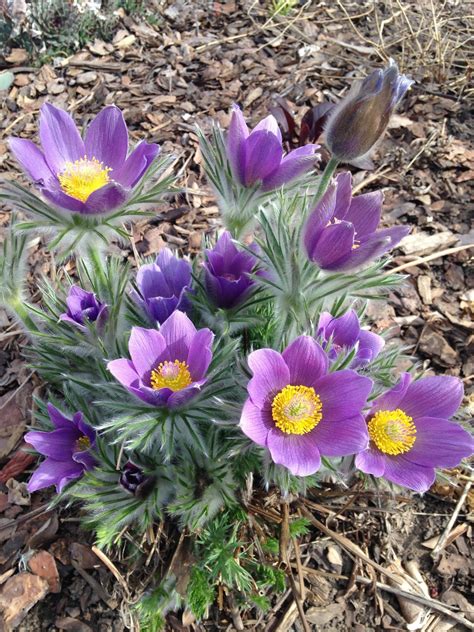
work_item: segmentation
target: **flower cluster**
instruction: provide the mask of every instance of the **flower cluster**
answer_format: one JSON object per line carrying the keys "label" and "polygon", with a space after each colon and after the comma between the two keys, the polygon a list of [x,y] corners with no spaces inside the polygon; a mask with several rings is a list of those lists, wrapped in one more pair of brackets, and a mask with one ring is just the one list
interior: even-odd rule
{"label": "flower cluster", "polygon": [[[44,459],[28,482],[31,492],[54,485],[57,491],[83,503],[88,522],[97,529],[101,545],[113,545],[131,525],[145,533],[167,516],[196,537],[211,520],[222,520],[236,504],[244,481],[303,493],[309,476],[318,481],[329,472],[349,480],[378,478],[423,493],[434,483],[437,468],[453,468],[474,451],[473,437],[453,419],[463,399],[463,381],[453,376],[397,375],[401,350],[370,329],[365,317],[368,299],[378,298],[401,280],[383,269],[389,252],[408,234],[408,226],[383,227],[381,190],[354,195],[350,172],[335,173],[339,162],[355,162],[371,150],[387,126],[388,118],[411,83],[392,65],[373,74],[335,108],[326,128],[326,144],[332,155],[319,178],[311,174],[316,162],[316,145],[308,145],[284,155],[282,137],[275,117],[267,116],[250,131],[239,108],[234,105],[227,135],[214,126],[210,142],[201,135],[201,152],[209,180],[218,195],[225,229],[195,260],[180,257],[167,246],[132,272],[119,256],[96,249],[92,238],[85,257],[76,252],[76,283],[41,285],[42,307],[21,300],[26,292],[9,278],[11,270],[23,270],[26,242],[13,239],[15,253],[5,244],[0,260],[0,272],[10,298],[5,304],[31,332],[33,365],[53,393],[64,397],[64,410],[77,411],[70,418],[50,403],[42,417],[48,429],[28,431],[25,439]],[[83,139],[67,112],[45,103],[40,116],[41,151],[30,140],[14,138],[9,143],[14,154],[46,202],[19,188],[27,200],[21,210],[39,207],[51,221],[71,220],[64,230],[78,230],[80,239],[96,234],[110,222],[133,218],[133,208],[156,200],[142,182],[153,178],[159,146],[142,142],[128,155],[128,132],[121,112],[114,106],[105,107],[90,124]],[[213,565],[208,561],[199,567],[206,574]]]}

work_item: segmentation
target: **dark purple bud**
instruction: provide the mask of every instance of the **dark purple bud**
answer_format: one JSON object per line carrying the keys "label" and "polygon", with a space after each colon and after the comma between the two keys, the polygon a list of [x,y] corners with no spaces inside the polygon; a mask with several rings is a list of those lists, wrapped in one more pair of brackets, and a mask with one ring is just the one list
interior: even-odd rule
{"label": "dark purple bud", "polygon": [[341,162],[350,162],[368,153],[384,133],[395,107],[413,82],[405,76],[400,74],[396,65],[391,61],[389,65],[385,70],[378,70],[370,75],[356,88],[351,90],[349,94],[337,105],[329,119],[326,129],[326,143],[333,156]]}
{"label": "dark purple bud", "polygon": [[132,297],[139,306],[147,313],[151,320],[158,321],[161,325],[176,309],[185,312],[191,307],[187,296],[190,290],[191,282],[191,266],[188,261],[175,257],[169,248],[164,248],[158,255],[154,263],[141,266],[137,274],[137,281],[138,292],[133,292]]}
{"label": "dark purple bud", "polygon": [[126,491],[139,498],[143,499],[147,497],[151,492],[156,483],[156,477],[144,474],[143,470],[131,462],[130,461],[126,463],[123,469],[119,480],[120,484]]}
{"label": "dark purple bud", "polygon": [[244,301],[254,283],[249,275],[255,267],[257,259],[247,252],[238,250],[233,242],[229,232],[224,232],[217,242],[213,250],[206,250],[207,260],[204,264],[205,272],[205,283],[208,294],[211,300],[218,308],[230,308],[235,307]]}
{"label": "dark purple bud", "polygon": [[106,304],[98,300],[95,294],[84,290],[78,286],[74,285],[70,289],[66,301],[67,307],[67,311],[60,315],[60,320],[68,322],[85,331],[86,329],[86,323],[91,323],[96,322],[98,327],[102,328],[108,316],[108,309]]}

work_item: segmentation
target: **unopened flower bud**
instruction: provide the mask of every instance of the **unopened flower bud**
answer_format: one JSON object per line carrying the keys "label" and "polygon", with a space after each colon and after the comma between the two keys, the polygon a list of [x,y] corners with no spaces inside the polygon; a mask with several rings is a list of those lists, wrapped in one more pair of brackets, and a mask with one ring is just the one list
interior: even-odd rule
{"label": "unopened flower bud", "polygon": [[385,70],[377,70],[367,77],[356,89],[351,91],[337,106],[331,116],[326,127],[326,143],[334,158],[342,162],[351,162],[367,154],[384,133],[395,107],[413,82],[399,72],[397,67],[392,60]]}
{"label": "unopened flower bud", "polygon": [[149,476],[145,475],[141,468],[140,468],[131,462],[127,462],[122,471],[119,481],[121,485],[126,491],[139,498],[144,499],[149,495],[155,485],[156,479],[154,476]]}

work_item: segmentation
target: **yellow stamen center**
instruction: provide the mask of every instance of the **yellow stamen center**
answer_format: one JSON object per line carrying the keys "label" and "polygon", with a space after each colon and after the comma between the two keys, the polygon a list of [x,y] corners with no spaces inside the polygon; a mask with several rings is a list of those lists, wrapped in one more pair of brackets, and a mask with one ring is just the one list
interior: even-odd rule
{"label": "yellow stamen center", "polygon": [[276,426],[283,432],[289,434],[303,435],[315,428],[322,418],[322,404],[320,399],[312,387],[302,386],[304,385],[294,386],[288,385],[281,390],[274,398],[272,402],[272,417]]}
{"label": "yellow stamen center", "polygon": [[63,191],[70,196],[81,201],[85,202],[91,193],[104,186],[109,182],[109,173],[112,169],[105,166],[95,158],[90,159],[85,157],[73,162],[67,162],[62,172],[57,176]]}
{"label": "yellow stamen center", "polygon": [[416,440],[416,428],[411,417],[399,409],[391,411],[379,411],[372,417],[368,423],[368,428],[369,436],[379,450],[385,454],[394,455],[405,453],[411,450]]}
{"label": "yellow stamen center", "polygon": [[175,392],[183,389],[192,383],[192,379],[190,374],[188,365],[184,362],[176,360],[174,362],[168,361],[163,362],[155,369],[151,373],[151,387],[156,390],[163,388],[168,388]]}
{"label": "yellow stamen center", "polygon": [[83,451],[88,449],[91,447],[91,443],[89,437],[82,435],[76,442],[76,451]]}

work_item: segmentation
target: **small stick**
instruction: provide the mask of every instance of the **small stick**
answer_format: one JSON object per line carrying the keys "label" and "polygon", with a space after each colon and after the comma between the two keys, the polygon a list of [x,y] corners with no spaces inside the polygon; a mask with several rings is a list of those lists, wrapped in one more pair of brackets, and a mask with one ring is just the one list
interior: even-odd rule
{"label": "small stick", "polygon": [[388,270],[382,274],[385,276],[390,274],[397,273],[411,267],[426,263],[437,258],[459,252],[463,250],[469,249],[474,247],[474,243],[465,245],[449,248],[425,257],[417,257],[414,261],[403,264],[395,268]]}
{"label": "small stick", "polygon": [[288,548],[290,539],[289,526],[289,504],[287,500],[281,500],[281,523],[280,527],[279,548],[279,552],[280,562],[282,562],[286,565],[289,566]]}
{"label": "small stick", "polygon": [[93,545],[92,550],[95,554],[103,563],[109,570],[123,587],[127,594],[129,593],[128,585],[126,581],[120,572],[115,565],[100,549]]}
{"label": "small stick", "polygon": [[468,480],[465,486],[464,490],[459,499],[452,515],[445,529],[441,535],[436,545],[430,555],[436,560],[438,558],[441,551],[443,549],[451,531],[470,490],[474,481]]}

